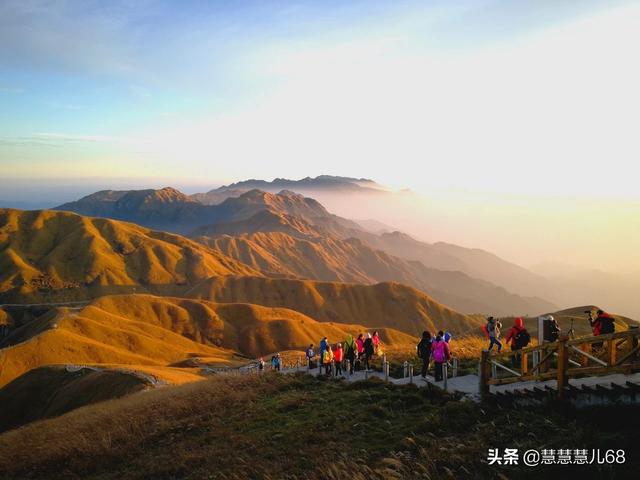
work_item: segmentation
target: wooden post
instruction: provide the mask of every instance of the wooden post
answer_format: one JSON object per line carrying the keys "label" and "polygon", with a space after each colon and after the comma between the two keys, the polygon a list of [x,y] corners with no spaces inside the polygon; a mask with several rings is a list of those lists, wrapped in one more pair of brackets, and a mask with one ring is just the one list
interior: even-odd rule
{"label": "wooden post", "polygon": [[557,393],[560,400],[564,399],[565,395],[565,391],[567,384],[568,352],[566,343],[569,338],[563,335],[557,342],[558,353],[557,362],[558,366],[557,371]]}
{"label": "wooden post", "polygon": [[388,382],[389,380],[389,363],[385,360],[383,366],[385,382]]}
{"label": "wooden post", "polygon": [[481,396],[481,399],[486,399],[488,396],[490,391],[488,381],[490,377],[490,373],[491,371],[489,362],[490,354],[489,350],[483,350],[481,353],[481,358],[479,366],[479,392]]}
{"label": "wooden post", "polygon": [[522,376],[525,376],[528,372],[529,371],[528,366],[528,353],[524,352],[526,353],[521,353],[521,372]]}
{"label": "wooden post", "polygon": [[408,375],[408,361],[405,361],[403,365],[404,367],[403,374],[403,378],[406,378]]}
{"label": "wooden post", "polygon": [[448,362],[444,362],[442,365],[443,373],[443,387],[446,392],[447,390],[448,370]]}
{"label": "wooden post", "polygon": [[[592,351],[591,344],[586,343],[582,343],[579,348],[583,351],[590,354]],[[579,363],[586,368],[587,364],[588,366],[589,358],[584,355],[580,355]]]}
{"label": "wooden post", "polygon": [[452,377],[457,377],[458,373],[458,359],[456,356],[452,361]]}
{"label": "wooden post", "polygon": [[607,347],[608,357],[607,362],[609,366],[614,366],[616,362],[616,341],[613,339],[607,341]]}
{"label": "wooden post", "polygon": [[409,364],[408,368],[409,370],[409,383],[412,384],[413,382],[413,364]]}

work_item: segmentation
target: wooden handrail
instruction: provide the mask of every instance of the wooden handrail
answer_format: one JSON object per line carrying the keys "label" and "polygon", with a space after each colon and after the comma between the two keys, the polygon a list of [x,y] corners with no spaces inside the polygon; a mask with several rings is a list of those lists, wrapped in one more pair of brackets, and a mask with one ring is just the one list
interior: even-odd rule
{"label": "wooden handrail", "polygon": [[[640,370],[639,347],[640,328],[631,328],[625,331],[599,336],[589,336],[573,339],[563,336],[556,341],[512,351],[502,352],[493,355],[488,351],[484,350],[481,357],[479,374],[480,384],[480,392],[483,397],[489,394],[489,385],[499,385],[537,380],[557,379],[558,398],[563,398],[569,378],[584,375],[603,375],[620,372],[629,373]],[[499,364],[497,360],[511,357],[514,355],[522,355],[521,364],[521,374]],[[575,352],[602,365],[597,367],[585,366],[576,367],[577,363],[571,360],[570,352]],[[496,365],[513,374],[513,377],[497,378],[491,378],[491,364]],[[527,355],[535,351],[545,353],[541,360],[529,370],[527,363]],[[603,346],[599,355],[591,354],[577,347],[581,345],[586,346],[600,342]],[[557,356],[557,366],[549,371],[544,371],[550,366],[548,361],[553,355]],[[619,348],[626,343],[626,348]],[[623,356],[619,357],[618,350]]]}

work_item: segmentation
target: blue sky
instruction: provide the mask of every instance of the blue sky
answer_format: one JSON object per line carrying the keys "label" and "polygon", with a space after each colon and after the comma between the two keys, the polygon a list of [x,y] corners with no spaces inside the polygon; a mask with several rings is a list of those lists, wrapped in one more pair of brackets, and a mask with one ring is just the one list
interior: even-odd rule
{"label": "blue sky", "polygon": [[[635,170],[640,156],[638,129],[640,71],[637,48],[640,43],[640,5],[630,1],[562,0],[515,1],[477,0],[408,1],[180,1],[4,0],[0,2],[0,203],[55,205],[102,188],[144,188],[170,185],[192,192],[247,178],[301,177],[328,174],[371,178],[394,188],[410,187],[422,198],[397,210],[378,206],[368,214],[424,238],[486,248],[512,259],[532,261],[561,259],[585,265],[597,259],[620,268],[638,264],[640,197]],[[338,214],[362,217],[367,211],[339,203],[332,206]],[[544,241],[536,232],[556,232]]]}
{"label": "blue sky", "polygon": [[[606,149],[600,144],[572,148],[578,138],[591,138],[605,115],[621,115],[604,104],[608,89],[629,89],[638,74],[623,56],[632,51],[626,32],[638,26],[638,9],[623,1],[350,1],[52,1],[3,0],[0,10],[0,177],[82,178],[93,177],[148,179],[162,176],[186,184],[216,184],[249,177],[299,177],[326,173],[370,177],[399,188],[405,186],[419,190],[440,186],[469,189],[473,183],[452,173],[466,170],[473,181],[482,173],[473,168],[479,163],[487,166],[486,188],[500,190],[519,179],[519,169],[544,156],[551,166],[568,161],[554,190],[564,183],[579,157]],[[579,101],[572,85],[578,78],[577,88],[594,93],[596,125],[576,127],[562,141],[547,123],[540,102],[557,107],[571,125]],[[429,182],[415,182],[415,165],[440,166],[456,165]],[[557,159],[545,151],[519,151],[518,145],[541,141],[553,146]],[[628,82],[621,85],[602,71],[618,67]],[[520,132],[509,132],[508,115],[523,124]],[[591,70],[602,57],[608,61],[595,78]],[[475,143],[475,148],[449,150],[449,144]],[[613,38],[608,38],[622,19],[626,22]],[[620,143],[615,132],[606,132],[609,141]],[[566,52],[566,57],[551,58],[554,51]],[[512,106],[523,98],[525,102],[517,112]],[[576,35],[590,42],[570,43]],[[589,51],[601,43],[604,51]],[[596,171],[588,168],[583,181]],[[525,190],[538,188],[532,180]],[[539,136],[531,132],[542,125]],[[557,85],[548,79],[557,74]]]}

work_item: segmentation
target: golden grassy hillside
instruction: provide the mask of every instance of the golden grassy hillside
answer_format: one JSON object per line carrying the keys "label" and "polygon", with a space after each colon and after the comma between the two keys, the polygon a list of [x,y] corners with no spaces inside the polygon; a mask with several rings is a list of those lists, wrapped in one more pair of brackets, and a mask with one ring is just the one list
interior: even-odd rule
{"label": "golden grassy hillside", "polygon": [[24,211],[9,209],[0,209],[0,293],[10,291],[25,294],[39,290],[73,289],[94,286],[117,285],[151,285],[190,284],[213,275],[258,273],[248,267],[200,244],[179,236],[150,230],[131,224],[112,220],[79,216],[71,213],[52,211]]}
{"label": "golden grassy hillside", "polygon": [[[141,295],[118,295],[99,298],[78,312],[67,309],[56,309],[16,330],[4,343],[5,347],[0,352],[0,386],[35,367],[52,364],[92,364],[166,366],[191,357],[202,357],[209,363],[224,365],[246,363],[246,357],[237,357],[234,352],[254,357],[281,350],[303,349],[310,343],[317,344],[325,334],[332,341],[344,340],[348,333],[355,334],[366,330],[365,326],[336,323],[320,323],[298,312],[283,308],[274,308],[245,304],[218,304],[201,300]],[[412,344],[417,340],[407,334],[388,328],[379,328],[382,340],[389,345]]]}
{"label": "golden grassy hillside", "polygon": [[[119,317],[130,321],[155,325],[208,345],[215,345],[253,357],[283,350],[301,349],[312,343],[316,344],[325,334],[332,341],[343,340],[347,335],[366,331],[366,327],[357,324],[321,323],[301,313],[285,308],[274,308],[244,303],[215,303],[200,300],[177,298],[158,297],[147,295],[120,295],[99,298],[79,314],[93,319]],[[389,328],[378,328],[383,342],[394,345],[414,343],[414,337]]]}
{"label": "golden grassy hillside", "polygon": [[459,334],[478,327],[481,319],[462,314],[440,304],[425,294],[413,288],[392,282],[373,285],[346,284],[289,279],[279,279],[245,276],[241,277],[229,276],[207,279],[189,291],[186,295],[195,298],[228,303],[240,302],[276,307],[290,308],[323,322],[336,322],[374,326],[382,325],[416,336],[426,329],[432,331],[443,329]]}
{"label": "golden grassy hillside", "polygon": [[99,364],[164,366],[191,356],[201,356],[216,359],[219,364],[237,364],[243,360],[235,356],[232,352],[213,345],[205,345],[162,327],[145,321],[135,321],[103,311],[91,305],[77,313],[63,308],[54,310],[50,313],[17,329],[6,339],[0,352],[0,385],[3,385],[33,368],[53,364]]}
{"label": "golden grassy hillside", "polygon": [[282,274],[294,277],[325,281],[334,281],[372,284],[381,281],[395,281],[416,286],[421,284],[420,279],[414,275],[413,269],[404,261],[373,249],[357,239],[341,240],[328,236],[309,238],[302,238],[279,232],[257,233],[235,237],[226,235],[214,237],[197,237],[199,241],[226,255],[265,273]]}

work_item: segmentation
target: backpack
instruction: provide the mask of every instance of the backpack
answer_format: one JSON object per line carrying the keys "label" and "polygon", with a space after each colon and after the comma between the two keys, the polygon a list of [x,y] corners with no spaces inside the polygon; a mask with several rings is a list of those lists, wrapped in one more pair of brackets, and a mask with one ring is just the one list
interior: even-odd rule
{"label": "backpack", "polygon": [[603,334],[615,333],[615,325],[614,320],[610,317],[603,317],[602,316],[600,333]]}
{"label": "backpack", "polygon": [[489,332],[487,324],[486,323],[482,325],[481,329],[484,334],[486,338],[489,338]]}
{"label": "backpack", "polygon": [[417,354],[419,358],[424,359],[428,359],[431,352],[431,344],[432,344],[431,340],[423,339],[418,343],[417,347]]}
{"label": "backpack", "polygon": [[529,344],[531,339],[530,335],[526,329],[521,329],[516,335],[514,341],[515,339],[515,345],[517,349],[520,349],[525,347]]}

